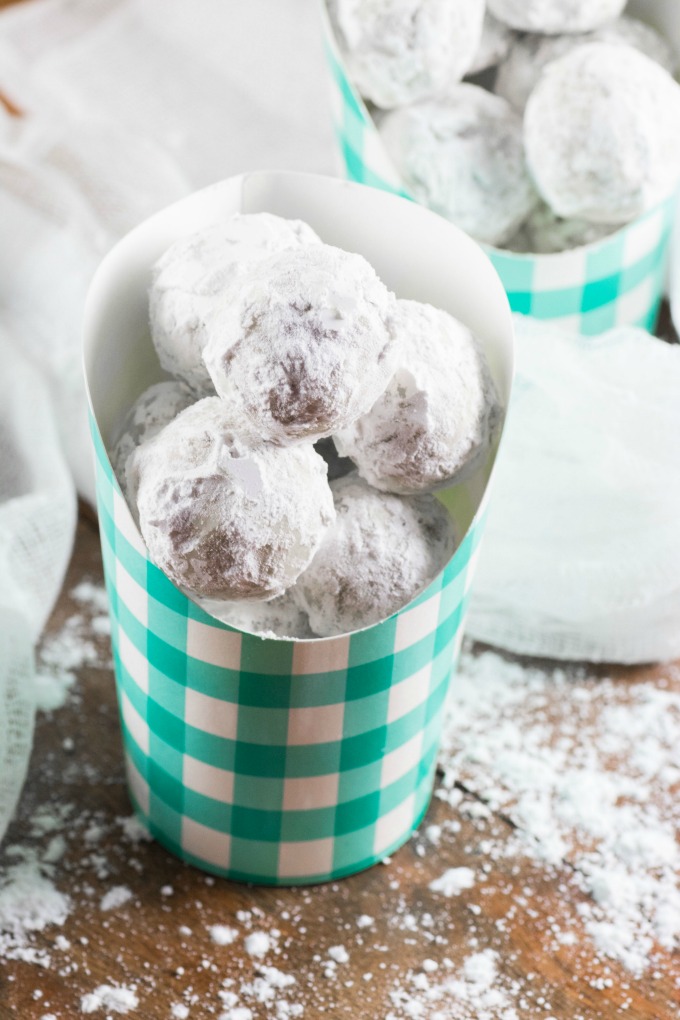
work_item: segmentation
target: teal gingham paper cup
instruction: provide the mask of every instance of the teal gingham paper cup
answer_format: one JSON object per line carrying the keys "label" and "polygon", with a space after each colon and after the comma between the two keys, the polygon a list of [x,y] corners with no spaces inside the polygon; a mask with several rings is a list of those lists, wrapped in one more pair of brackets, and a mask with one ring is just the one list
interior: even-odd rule
{"label": "teal gingham paper cup", "polygon": [[453,226],[412,203],[359,185],[302,174],[252,173],[210,187],[161,212],[129,234],[106,257],[93,281],[85,313],[85,370],[89,394],[103,560],[110,605],[113,651],[128,782],[134,808],[160,843],[189,863],[227,878],[269,884],[303,884],[334,879],[368,867],[399,847],[418,825],[430,800],[445,696],[461,637],[468,590],[483,525],[493,458],[476,479],[443,495],[462,537],[459,548],[442,573],[413,603],[383,622],[347,636],[310,640],[264,639],[221,624],[175,587],[150,559],[111,469],[106,444],[118,420],[138,394],[161,376],[147,326],[147,289],[152,264],[172,241],[236,211],[266,211],[307,220],[325,241],[365,255],[395,292],[444,306],[473,327],[485,346],[499,391],[507,407],[512,373],[512,319],[500,281],[481,250]]}
{"label": "teal gingham paper cup", "polygon": [[[512,311],[546,320],[583,335],[596,335],[616,326],[639,326],[654,331],[664,290],[676,201],[674,196],[633,222],[595,243],[560,253],[544,255],[514,253],[489,246],[484,247],[506,290]],[[330,75],[332,117],[343,169],[348,179],[410,197],[388,155],[369,111],[350,80],[329,19],[325,0],[320,0],[325,49]]]}

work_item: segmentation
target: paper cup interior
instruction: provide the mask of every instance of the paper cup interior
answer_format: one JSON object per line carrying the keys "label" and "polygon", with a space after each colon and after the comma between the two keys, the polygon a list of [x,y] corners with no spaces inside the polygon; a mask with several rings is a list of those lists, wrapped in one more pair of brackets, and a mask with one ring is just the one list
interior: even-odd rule
{"label": "paper cup interior", "polygon": [[[400,297],[418,300],[446,309],[473,330],[484,347],[501,400],[507,408],[513,371],[512,325],[507,298],[497,274],[480,247],[456,227],[422,207],[393,195],[350,182],[300,173],[254,172],[229,179],[194,194],[151,217],[120,241],[105,258],[92,283],[85,311],[84,364],[92,410],[105,446],[124,413],[145,388],[164,377],[148,329],[148,288],[153,264],[173,241],[237,212],[253,213],[263,211],[307,221],[325,242],[364,255],[388,287]],[[493,453],[486,468],[468,485],[456,487],[440,495],[455,520],[461,535],[469,526],[482,500],[494,459]]]}

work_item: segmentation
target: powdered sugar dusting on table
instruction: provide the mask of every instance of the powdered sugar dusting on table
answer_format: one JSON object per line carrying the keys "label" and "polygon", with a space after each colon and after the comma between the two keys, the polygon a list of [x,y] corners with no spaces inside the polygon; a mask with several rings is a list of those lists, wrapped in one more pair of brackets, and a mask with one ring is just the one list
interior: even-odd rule
{"label": "powdered sugar dusting on table", "polygon": [[465,657],[452,692],[443,758],[445,788],[460,780],[494,810],[505,813],[519,829],[528,852],[553,864],[565,860],[575,867],[582,887],[593,898],[580,909],[585,928],[600,952],[620,961],[630,972],[639,973],[649,966],[656,944],[671,952],[680,945],[680,849],[676,841],[680,776],[680,670],[668,666],[667,678],[654,687],[644,683],[628,684],[624,680],[575,678],[562,670],[548,672],[520,666],[488,651],[477,658]]}
{"label": "powdered sugar dusting on table", "polygon": [[[74,989],[71,1015],[142,1015],[163,1000],[170,1020],[212,1016],[227,1020],[345,1014],[350,1002],[388,1020],[547,1020],[564,1016],[554,980],[532,972],[518,956],[517,925],[530,925],[544,959],[553,958],[592,996],[617,993],[620,1010],[610,1013],[611,1000],[584,999],[573,1020],[634,1016],[636,987],[646,977],[666,990],[675,980],[671,955],[678,939],[677,844],[680,726],[680,669],[670,666],[630,680],[625,670],[614,678],[568,669],[549,671],[524,667],[491,652],[465,653],[451,691],[440,779],[433,808],[413,841],[387,864],[356,880],[289,893],[243,888],[238,907],[225,908],[227,885],[184,868],[151,842],[143,824],[125,812],[120,765],[101,760],[100,748],[82,747],[81,723],[100,726],[100,688],[110,664],[105,640],[87,622],[101,617],[107,603],[103,587],[86,581],[68,593],[72,610],[45,642],[49,669],[72,672],[63,707],[41,718],[35,767],[50,770],[49,799],[35,800],[36,780],[27,785],[20,813],[20,840],[11,830],[0,874],[0,972],[29,967],[37,1018],[66,1018],[47,991],[51,975]],[[120,938],[120,951],[103,973],[94,963],[115,937]],[[58,755],[40,748],[58,725]],[[139,941],[153,916],[156,949]],[[673,1017],[672,1006],[658,998],[658,1017]]]}

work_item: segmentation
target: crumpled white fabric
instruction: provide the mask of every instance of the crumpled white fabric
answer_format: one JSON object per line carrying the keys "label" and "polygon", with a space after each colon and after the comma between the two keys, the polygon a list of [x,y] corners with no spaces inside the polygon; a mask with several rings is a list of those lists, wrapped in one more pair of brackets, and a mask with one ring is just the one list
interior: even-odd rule
{"label": "crumpled white fabric", "polygon": [[12,814],[22,785],[31,748],[35,706],[33,649],[60,589],[72,546],[76,517],[76,499],[72,479],[59,443],[48,388],[42,378],[4,333],[0,332],[0,555],[0,841]]}
{"label": "crumpled white fabric", "polygon": [[598,337],[579,338],[546,324],[516,316],[518,367],[511,408],[499,458],[487,526],[472,591],[468,633],[476,639],[520,653],[550,657],[631,663],[680,657],[680,346],[663,343],[641,329],[617,329]]}
{"label": "crumpled white fabric", "polygon": [[317,0],[248,0],[240,3],[221,0],[54,0],[33,0],[5,10],[0,18],[0,89],[22,108],[105,118],[158,144],[176,160],[194,188],[249,169],[298,169],[313,172],[331,172],[335,164],[335,146],[324,83],[326,73]]}
{"label": "crumpled white fabric", "polygon": [[102,255],[118,237],[156,209],[186,193],[189,185],[172,160],[157,146],[108,122],[26,116],[12,143],[0,148],[0,221],[4,227],[0,241],[0,323],[12,337],[21,338],[21,346],[48,381],[54,400],[58,428],[78,489],[92,504],[95,498],[81,357],[81,321],[88,285]]}

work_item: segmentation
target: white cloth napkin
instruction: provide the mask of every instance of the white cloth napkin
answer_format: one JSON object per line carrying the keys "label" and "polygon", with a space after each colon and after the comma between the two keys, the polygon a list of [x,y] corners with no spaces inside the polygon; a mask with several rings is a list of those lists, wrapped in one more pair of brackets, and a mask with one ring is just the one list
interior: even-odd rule
{"label": "white cloth napkin", "polygon": [[76,500],[73,484],[60,445],[48,387],[42,377],[4,333],[0,332],[0,555],[0,840],[4,834],[22,785],[31,748],[35,702],[33,686],[34,667],[32,650],[58,593],[71,550],[76,518]]}
{"label": "white cloth napkin", "polygon": [[670,345],[634,328],[620,329],[595,337],[576,337],[549,325],[516,316],[517,375],[471,602],[467,631],[477,639],[525,654],[596,661],[641,662],[680,657],[680,345]]}

